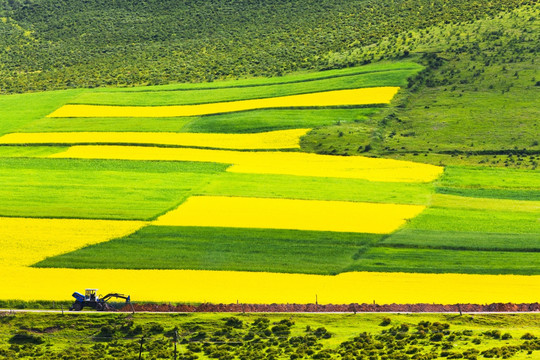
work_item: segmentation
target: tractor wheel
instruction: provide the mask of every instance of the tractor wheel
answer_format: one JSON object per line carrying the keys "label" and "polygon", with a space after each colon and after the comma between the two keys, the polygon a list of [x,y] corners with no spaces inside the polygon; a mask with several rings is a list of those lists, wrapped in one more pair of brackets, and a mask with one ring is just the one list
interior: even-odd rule
{"label": "tractor wheel", "polygon": [[83,307],[83,304],[79,302],[77,302],[73,304],[70,310],[79,311],[81,311]]}

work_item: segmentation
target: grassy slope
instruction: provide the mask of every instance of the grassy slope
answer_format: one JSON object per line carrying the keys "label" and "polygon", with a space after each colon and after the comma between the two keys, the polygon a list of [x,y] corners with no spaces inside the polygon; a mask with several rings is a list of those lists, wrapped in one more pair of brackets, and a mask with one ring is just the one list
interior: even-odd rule
{"label": "grassy slope", "polygon": [[72,101],[72,103],[83,104],[116,105],[129,105],[146,106],[200,104],[219,102],[266,98],[311,93],[323,91],[339,90],[383,86],[406,86],[406,79],[416,74],[423,68],[419,65],[411,66],[412,63],[405,63],[406,70],[395,70],[383,71],[376,68],[370,73],[360,67],[356,68],[362,74],[345,76],[331,75],[324,79],[296,82],[288,82],[285,77],[282,84],[274,85],[243,87],[232,82],[230,87],[203,90],[195,89],[180,91],[152,91],[150,87],[147,92],[85,92]]}
{"label": "grassy slope", "polygon": [[164,85],[139,86],[126,88],[118,87],[96,88],[95,92],[119,92],[123,93],[138,92],[171,91],[202,90],[223,89],[235,87],[249,88],[261,86],[278,85],[326,80],[330,78],[363,75],[359,78],[369,82],[372,77],[369,73],[382,72],[390,72],[389,76],[394,76],[395,72],[421,70],[422,66],[415,62],[405,60],[401,61],[384,61],[366,65],[335,69],[330,69],[323,71],[295,71],[282,76],[262,77],[252,77],[240,79],[234,79],[234,83],[229,79],[209,82],[193,83],[175,83]]}
{"label": "grassy slope", "polygon": [[[540,89],[537,82],[539,78],[537,40],[540,29],[537,21],[539,8],[523,7],[517,10],[486,19],[467,23],[454,24],[408,32],[388,39],[370,47],[333,53],[329,57],[338,64],[369,58],[383,58],[406,51],[427,66],[426,70],[409,83],[409,89],[401,93],[391,107],[368,123],[364,123],[355,128],[354,124],[336,125],[319,129],[303,139],[303,149],[316,152],[346,154],[362,152],[363,148],[349,147],[347,143],[371,144],[370,154],[444,165],[462,164],[533,168],[537,167],[540,151],[538,136],[540,125],[540,110],[536,105]],[[339,135],[340,131],[346,134],[346,143]],[[371,131],[365,131],[367,125]]]}
{"label": "grassy slope", "polygon": [[[293,352],[311,350],[313,356],[321,350],[337,350],[341,344],[364,332],[372,336],[380,335],[384,331],[388,332],[387,341],[393,344],[395,359],[399,352],[408,350],[415,345],[420,353],[434,352],[438,357],[449,344],[453,353],[461,353],[471,348],[479,352],[501,346],[519,346],[525,342],[519,338],[528,332],[538,336],[539,315],[535,314],[510,315],[506,314],[475,315],[435,314],[365,314],[355,315],[351,314],[327,314],[323,316],[314,314],[183,314],[179,316],[163,314],[108,314],[94,315],[26,314],[9,317],[0,324],[0,350],[7,357],[13,356],[18,345],[13,346],[8,342],[15,332],[30,329],[34,335],[45,341],[42,345],[26,346],[27,354],[41,353],[48,359],[69,355],[78,358],[89,356],[104,358],[108,355],[137,358],[141,335],[146,337],[142,357],[149,357],[160,353],[166,358],[173,358],[173,344],[168,333],[177,327],[181,340],[186,339],[196,347],[203,342],[213,350],[218,346],[227,353],[243,352],[247,359],[259,359],[264,357],[267,350],[283,358],[289,358],[290,354],[281,354],[292,346]],[[432,334],[428,329],[428,336],[414,341],[408,336],[417,333],[417,325],[422,321],[431,324],[449,324],[448,331],[441,342],[429,340]],[[303,337],[322,327],[330,333],[330,338],[311,338],[311,342],[302,346],[297,342],[289,341],[290,337]],[[272,334],[271,328],[283,320],[291,321],[290,334],[280,338]],[[507,358],[518,360],[533,359],[538,354],[537,350],[528,355],[526,350]],[[493,330],[498,330],[502,334],[508,333],[512,338],[503,340],[487,336]],[[242,324],[236,330],[224,324],[233,316]],[[379,347],[373,349],[376,353],[389,350],[383,338],[378,338]],[[189,345],[180,340],[178,347],[179,354],[185,354]],[[394,331],[404,323],[410,328],[405,334]],[[227,336],[239,343],[234,346],[224,344]],[[203,352],[197,352],[198,359],[209,359]],[[257,327],[254,323],[262,318],[268,320]],[[246,334],[251,331],[255,336],[254,343]],[[403,340],[398,342],[394,337],[398,334]],[[385,319],[390,321],[389,325],[382,325]],[[271,332],[264,335],[265,328]]]}
{"label": "grassy slope", "polygon": [[191,194],[210,181],[212,177],[225,169],[228,165],[205,163],[105,161],[95,160],[28,159],[0,159],[0,195],[4,199],[0,204],[0,216],[54,217],[114,219],[150,219],[175,207]]}

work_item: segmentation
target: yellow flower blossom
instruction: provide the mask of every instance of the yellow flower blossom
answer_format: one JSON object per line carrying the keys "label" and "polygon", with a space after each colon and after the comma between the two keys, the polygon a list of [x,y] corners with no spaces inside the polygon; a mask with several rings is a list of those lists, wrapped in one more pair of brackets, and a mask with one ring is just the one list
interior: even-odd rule
{"label": "yellow flower blossom", "polygon": [[99,288],[101,293],[118,292],[129,294],[134,301],[235,303],[238,299],[240,303],[314,303],[316,295],[319,303],[371,303],[375,300],[377,304],[402,303],[439,303],[443,304],[509,302],[519,303],[536,302],[540,293],[540,276],[436,274],[350,272],[334,276],[220,271],[164,270],[91,270],[22,268],[2,269],[2,285],[0,289],[0,298],[31,300],[39,299],[58,300],[69,300],[73,291],[82,291],[86,287]]}
{"label": "yellow flower blossom", "polygon": [[0,144],[119,144],[172,145],[192,147],[203,147],[227,149],[290,149],[299,148],[300,137],[304,136],[310,129],[294,129],[248,134],[189,133],[143,132],[63,132],[41,133],[12,133],[0,137]]}
{"label": "yellow flower blossom", "polygon": [[123,221],[6,218],[0,218],[1,238],[0,272],[2,276],[0,299],[44,300],[69,300],[72,292],[89,287],[100,288],[103,294],[111,291],[130,294],[135,301],[201,302],[230,303],[238,301],[246,303],[313,303],[316,295],[320,304],[331,303],[371,302],[375,300],[378,304],[393,303],[444,303],[535,302],[540,292],[540,276],[439,274],[352,272],[334,276],[253,272],[178,270],[53,269],[49,268],[30,268],[26,266],[48,257],[71,251],[86,245],[129,234],[145,224],[141,222]]}
{"label": "yellow flower blossom", "polygon": [[388,234],[404,224],[406,220],[418,215],[426,207],[414,205],[380,204],[356,202],[255,198],[241,197],[212,196],[194,196],[189,198],[176,209],[167,213],[156,220],[152,225],[179,226],[202,226],[256,228],[287,229],[348,232]]}
{"label": "yellow flower blossom", "polygon": [[433,181],[442,174],[443,168],[433,165],[389,159],[370,158],[359,156],[338,156],[322,155],[294,152],[245,152],[221,150],[210,150],[183,148],[167,148],[124,146],[73,146],[64,152],[53,154],[48,157],[63,158],[109,159],[144,160],[187,161],[216,162],[220,163],[233,164],[227,171],[242,173],[276,174],[323,177],[354,178],[385,182],[426,182]]}
{"label": "yellow flower blossom", "polygon": [[270,98],[245,100],[195,105],[151,106],[117,106],[95,105],[65,105],[53,112],[47,117],[167,117],[196,116],[258,109],[273,108],[304,107],[340,106],[348,106],[389,103],[400,87],[374,87],[357,89],[328,91],[307,94],[283,96]]}
{"label": "yellow flower blossom", "polygon": [[25,218],[10,218],[0,217],[0,227],[1,231],[0,242],[0,267],[30,265],[47,257],[70,252],[88,245],[99,243],[130,234],[142,227],[146,223],[138,221],[81,220],[77,219],[47,219]]}

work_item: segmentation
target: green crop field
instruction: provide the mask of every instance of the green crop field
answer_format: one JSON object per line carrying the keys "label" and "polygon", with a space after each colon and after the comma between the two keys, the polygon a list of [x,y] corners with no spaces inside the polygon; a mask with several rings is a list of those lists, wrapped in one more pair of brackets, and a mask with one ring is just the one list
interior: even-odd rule
{"label": "green crop field", "polygon": [[150,226],[124,238],[88,247],[79,251],[44,260],[34,266],[42,267],[89,268],[142,269],[181,269],[289,272],[296,272],[316,274],[336,274],[351,266],[360,249],[372,245],[381,239],[382,235],[284,230],[210,228],[202,227],[162,227]]}
{"label": "green crop field", "polygon": [[[85,160],[42,159],[28,158],[6,158],[0,160],[0,190],[5,198],[0,205],[0,216],[12,216],[51,218],[128,219],[144,220],[153,218],[173,208],[210,180],[212,176],[225,169],[226,165],[206,163],[166,162],[140,162]],[[34,177],[37,172],[39,177]]]}

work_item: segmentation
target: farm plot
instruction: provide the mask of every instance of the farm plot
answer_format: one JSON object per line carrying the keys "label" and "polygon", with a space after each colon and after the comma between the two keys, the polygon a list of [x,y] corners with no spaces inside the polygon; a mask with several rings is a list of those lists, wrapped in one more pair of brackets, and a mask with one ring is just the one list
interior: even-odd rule
{"label": "farm plot", "polygon": [[3,272],[3,283],[0,289],[0,298],[34,300],[37,294],[46,300],[67,300],[72,292],[83,284],[99,287],[103,292],[116,291],[126,292],[139,301],[181,302],[244,303],[314,303],[316,295],[320,304],[371,303],[375,300],[378,304],[405,303],[474,303],[511,302],[520,303],[535,302],[540,289],[538,277],[511,275],[422,274],[412,273],[365,272],[350,272],[334,276],[256,272],[187,270],[144,270],[88,269],[26,268],[5,268]]}
{"label": "farm plot", "polygon": [[188,149],[187,148],[177,149],[149,147],[117,146],[73,146],[64,152],[51,155],[50,158],[105,159],[141,160],[154,161],[188,161],[215,162],[233,164],[227,171],[240,173],[271,174],[362,179],[385,182],[429,182],[435,180],[442,172],[442,168],[437,166],[410,162],[386,159],[377,159],[358,156],[350,157],[341,157],[303,153],[281,152],[245,152],[218,150]]}
{"label": "farm plot", "polygon": [[[289,78],[250,80],[236,82],[123,89],[97,89],[66,93],[58,100],[46,98],[41,109],[22,121],[12,110],[13,126],[4,127],[0,155],[0,197],[0,216],[43,218],[44,223],[74,218],[82,232],[103,220],[125,223],[122,231],[95,236],[95,241],[81,241],[60,250],[62,239],[45,239],[40,246],[52,248],[19,264],[17,257],[0,259],[5,279],[0,297],[30,299],[37,291],[46,299],[63,299],[83,282],[104,289],[121,290],[140,300],[214,302],[312,302],[316,294],[321,302],[443,302],[537,301],[539,269],[535,268],[537,205],[523,194],[538,191],[535,174],[521,174],[524,181],[504,172],[490,174],[464,168],[449,168],[440,181],[442,167],[412,162],[356,156],[341,157],[298,152],[298,139],[309,128],[341,121],[363,121],[387,103],[410,74],[420,70],[419,66],[388,69],[372,67],[296,75]],[[508,197],[471,195],[477,190],[520,192],[518,196]],[[96,113],[76,113],[83,108]],[[462,273],[507,275],[466,275]]]}
{"label": "farm plot", "polygon": [[0,158],[0,196],[4,197],[0,204],[0,216],[12,216],[50,218],[69,218],[143,220],[151,219],[175,207],[199,188],[207,184],[212,177],[225,170],[228,165],[207,163],[165,162],[142,162],[21,158]]}
{"label": "farm plot", "polygon": [[[540,272],[537,259],[540,251],[540,203],[528,195],[540,191],[540,178],[537,171],[504,169],[448,167],[435,190],[438,194],[433,195],[430,208],[413,220],[406,227],[391,235],[379,244],[380,248],[372,249],[366,253],[366,258],[372,259],[358,269],[377,269],[370,261],[376,262],[395,269],[395,271],[406,271],[414,262],[419,269],[446,271],[537,274]],[[428,268],[429,261],[437,264]]]}
{"label": "farm plot", "polygon": [[333,232],[242,228],[147,226],[133,234],[104,243],[46,259],[37,263],[36,267],[68,268],[143,269],[172,269],[249,271],[291,273],[320,274],[326,275],[337,274],[350,265],[355,254],[363,247],[372,245],[381,239],[383,235]]}
{"label": "farm plot", "polygon": [[142,117],[146,118],[159,117],[177,117],[207,115],[259,109],[301,107],[357,106],[389,103],[400,87],[376,87],[374,88],[366,88],[346,90],[339,90],[315,93],[258,99],[233,101],[218,103],[187,105],[147,106],[123,106],[70,104],[65,105],[47,116],[53,118],[58,117],[62,118],[95,117]]}
{"label": "farm plot", "polygon": [[210,134],[188,133],[140,132],[86,132],[32,133],[12,133],[0,137],[0,144],[13,145],[47,144],[54,145],[93,144],[125,144],[148,145],[180,146],[189,147],[208,147],[228,149],[292,149],[299,148],[299,139],[309,131],[309,129],[294,129],[252,134]]}
{"label": "farm plot", "polygon": [[203,133],[253,133],[289,129],[310,128],[334,124],[338,122],[344,123],[349,122],[362,122],[367,120],[369,116],[379,111],[381,108],[371,107],[344,109],[337,108],[327,109],[323,108],[299,109],[266,109],[204,116],[161,118],[56,118],[52,122],[50,118],[41,118],[17,128],[17,132],[153,132],[180,132]]}
{"label": "farm plot", "polygon": [[383,87],[402,87],[407,85],[407,78],[415,74],[423,68],[417,64],[411,63],[396,63],[391,68],[386,66],[360,67],[338,71],[329,71],[277,78],[267,79],[258,79],[239,81],[217,82],[210,84],[186,84],[174,86],[156,86],[125,89],[97,89],[97,91],[86,92],[77,97],[72,103],[77,104],[103,105],[142,106],[203,104],[249,100],[267,99],[295,95],[364,88]]}
{"label": "farm plot", "polygon": [[383,234],[390,233],[405,223],[405,221],[419,214],[426,207],[414,205],[377,204],[353,202],[277,199],[238,197],[192,196],[176,209],[165,214],[152,223],[159,226],[203,226],[251,228],[288,229],[368,233]]}
{"label": "farm plot", "polygon": [[11,266],[27,266],[46,257],[72,251],[85,246],[102,242],[127,235],[143,227],[146,223],[138,221],[83,220],[77,219],[60,219],[10,218],[0,217],[0,226],[2,233],[0,240],[0,246],[3,250],[0,254],[0,268]]}

